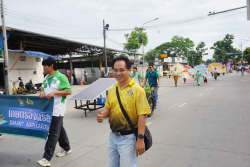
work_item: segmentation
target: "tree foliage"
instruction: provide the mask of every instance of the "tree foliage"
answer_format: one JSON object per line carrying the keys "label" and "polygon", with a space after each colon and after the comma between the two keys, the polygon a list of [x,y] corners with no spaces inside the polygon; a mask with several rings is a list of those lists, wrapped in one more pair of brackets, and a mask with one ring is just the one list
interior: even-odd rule
{"label": "tree foliage", "polygon": [[125,37],[127,42],[125,43],[124,44],[124,50],[129,52],[136,53],[138,50],[142,45],[146,46],[148,42],[148,38],[146,32],[144,32],[142,31],[146,29],[136,27],[135,26],[134,31],[133,30],[130,34],[126,34],[124,35]]}
{"label": "tree foliage", "polygon": [[186,38],[176,35],[178,36],[174,36],[171,40],[171,42],[167,42],[160,45],[155,48],[155,50],[159,50],[161,54],[168,54],[168,57],[177,57],[182,56],[186,58],[188,57],[188,53],[192,50],[193,50],[194,44],[194,42],[188,38]]}
{"label": "tree foliage", "polygon": [[[158,58],[162,61],[160,58],[160,54],[161,54],[159,50],[155,49],[153,50],[151,50],[147,52],[144,56],[144,60],[146,61],[150,61],[155,62],[155,58]],[[141,60],[143,59],[142,57]]]}
{"label": "tree foliage", "polygon": [[247,47],[243,52],[244,59],[243,57],[243,59],[249,62],[247,63],[250,63],[250,47]]}
{"label": "tree foliage", "polygon": [[[205,55],[205,51],[209,49],[204,47],[207,46],[205,44],[202,40],[196,47],[196,54],[193,55],[193,56],[195,60],[194,61],[195,63],[193,64],[198,65],[203,63],[202,57]],[[200,54],[200,56],[196,55],[199,54]]]}
{"label": "tree foliage", "polygon": [[215,42],[211,48],[212,49],[214,49],[213,59],[214,58],[216,62],[223,62],[221,63],[226,64],[229,60],[230,59],[234,59],[239,60],[240,58],[240,56],[238,55],[227,55],[227,53],[240,53],[240,51],[232,46],[233,42],[234,36],[233,34],[226,34],[226,36],[222,40]]}
{"label": "tree foliage", "polygon": [[164,62],[163,61],[160,57],[161,54],[167,54],[169,58],[170,57],[177,57],[182,56],[185,58],[187,58],[190,53],[193,49],[194,45],[194,42],[188,38],[186,38],[179,36],[174,36],[171,40],[171,42],[166,42],[156,47],[155,49],[151,50],[145,54],[145,60],[148,61],[155,61],[155,58],[158,57],[160,61]]}

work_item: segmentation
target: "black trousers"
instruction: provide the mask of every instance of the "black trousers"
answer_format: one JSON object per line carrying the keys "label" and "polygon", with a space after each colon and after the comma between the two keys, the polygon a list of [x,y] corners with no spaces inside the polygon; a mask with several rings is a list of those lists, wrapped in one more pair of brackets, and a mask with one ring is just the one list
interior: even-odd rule
{"label": "black trousers", "polygon": [[43,156],[43,158],[47,159],[49,161],[52,159],[55,149],[57,142],[58,141],[61,148],[62,148],[66,151],[68,151],[70,150],[69,141],[65,130],[63,126],[63,116],[58,117],[54,116],[53,115],[50,128],[47,141],[45,147],[45,152]]}

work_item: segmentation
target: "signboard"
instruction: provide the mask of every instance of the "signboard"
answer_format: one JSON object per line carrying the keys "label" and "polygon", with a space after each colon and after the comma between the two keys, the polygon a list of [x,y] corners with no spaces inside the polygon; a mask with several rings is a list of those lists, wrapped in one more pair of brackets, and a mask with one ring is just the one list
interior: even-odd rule
{"label": "signboard", "polygon": [[161,54],[161,58],[167,58],[168,57],[167,54]]}
{"label": "signboard", "polygon": [[175,61],[173,62],[177,62],[181,63],[182,62],[182,58],[179,57],[175,57]]}
{"label": "signboard", "polygon": [[172,57],[167,57],[169,58],[164,58],[164,62],[172,62]]}
{"label": "signboard", "polygon": [[182,63],[187,63],[187,59],[182,59]]}
{"label": "signboard", "polygon": [[159,58],[155,58],[155,65],[158,65],[159,63]]}
{"label": "signboard", "polygon": [[37,96],[16,96],[0,95],[0,134],[5,134],[30,137],[37,138],[46,140],[48,135],[52,118],[54,99],[45,99],[47,98],[42,99]]}

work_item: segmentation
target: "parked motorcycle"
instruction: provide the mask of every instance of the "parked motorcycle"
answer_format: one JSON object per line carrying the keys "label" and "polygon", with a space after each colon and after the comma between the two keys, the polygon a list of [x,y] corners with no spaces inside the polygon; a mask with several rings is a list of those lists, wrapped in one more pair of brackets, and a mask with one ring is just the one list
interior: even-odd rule
{"label": "parked motorcycle", "polygon": [[44,89],[42,87],[43,83],[39,83],[34,85],[36,86],[38,91],[42,91]]}
{"label": "parked motorcycle", "polygon": [[37,93],[37,88],[33,83],[31,79],[30,80],[28,83],[26,83],[25,87],[28,93],[29,92],[35,94]]}
{"label": "parked motorcycle", "polygon": [[21,77],[18,77],[19,82],[19,86],[17,90],[18,95],[19,94],[23,94],[22,93],[25,95],[27,91],[26,87],[25,87]]}
{"label": "parked motorcycle", "polygon": [[25,95],[27,93],[31,93],[36,94],[37,92],[37,87],[33,84],[31,78],[29,82],[24,85],[24,84],[21,77],[20,77],[17,79],[21,82],[19,82],[19,86],[17,90],[18,95],[19,94],[23,94],[22,93]]}

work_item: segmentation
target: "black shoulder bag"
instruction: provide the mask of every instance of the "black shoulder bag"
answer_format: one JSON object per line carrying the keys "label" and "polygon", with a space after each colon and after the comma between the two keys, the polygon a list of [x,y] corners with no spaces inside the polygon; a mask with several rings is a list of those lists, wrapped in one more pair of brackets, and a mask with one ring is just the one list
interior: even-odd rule
{"label": "black shoulder bag", "polygon": [[[119,104],[122,111],[127,121],[134,133],[136,137],[136,141],[137,139],[138,132],[135,128],[129,117],[126,112],[121,102],[119,93],[118,88],[117,86],[116,89],[116,93]],[[145,129],[144,136],[145,150],[147,151],[152,145],[152,136],[146,124]]]}

